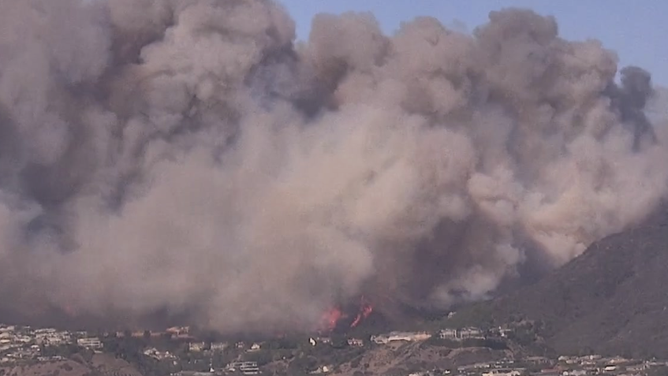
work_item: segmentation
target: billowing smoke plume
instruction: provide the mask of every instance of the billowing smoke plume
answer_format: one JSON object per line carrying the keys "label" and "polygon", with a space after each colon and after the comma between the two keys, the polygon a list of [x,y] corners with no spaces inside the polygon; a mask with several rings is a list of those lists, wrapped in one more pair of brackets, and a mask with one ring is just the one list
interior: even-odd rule
{"label": "billowing smoke plume", "polygon": [[555,267],[579,255],[591,242],[638,222],[656,207],[668,189],[667,127],[652,126],[642,110],[653,91],[648,73],[638,68],[624,68],[616,85],[617,57],[595,41],[571,42],[559,38],[555,21],[521,9],[491,12],[489,22],[470,35],[450,31],[433,18],[420,18],[403,25],[395,36],[384,35],[370,14],[318,15],[307,43],[295,43],[294,23],[277,3],[254,0],[2,0],[0,7],[0,307],[6,316],[45,320],[56,311],[113,322],[139,323],[159,313],[225,332],[241,330],[287,330],[315,325],[329,306],[364,295],[417,307],[445,307],[459,300],[484,298],[505,280],[515,278],[529,259]]}

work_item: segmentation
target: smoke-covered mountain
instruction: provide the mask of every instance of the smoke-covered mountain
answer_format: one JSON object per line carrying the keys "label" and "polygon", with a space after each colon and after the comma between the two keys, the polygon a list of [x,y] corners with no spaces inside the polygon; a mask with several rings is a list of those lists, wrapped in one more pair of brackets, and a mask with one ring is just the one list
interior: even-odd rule
{"label": "smoke-covered mountain", "polygon": [[500,299],[486,303],[482,303],[461,312],[462,315],[485,312],[482,317],[487,316],[499,324],[521,319],[539,320],[546,324],[546,330],[541,334],[546,337],[548,344],[560,353],[585,353],[589,352],[646,356],[668,357],[668,256],[668,208],[663,208],[642,225],[607,237],[593,244],[580,256],[532,286]]}
{"label": "smoke-covered mountain", "polygon": [[617,68],[617,56],[595,41],[568,41],[560,38],[555,20],[526,10],[508,9],[491,13],[487,23],[468,35],[448,29],[431,17],[406,22],[395,35],[384,35],[371,14],[318,15],[307,42],[295,43],[294,22],[276,2],[265,0],[4,0],[0,2],[0,313],[0,319],[94,321],[127,325],[177,320],[224,332],[312,329],[330,307],[366,296],[390,317],[404,307],[431,309],[486,297],[501,285],[557,267],[580,255],[592,242],[642,221],[668,191],[668,127],[652,126],[643,109],[653,92],[650,74],[637,67]]}

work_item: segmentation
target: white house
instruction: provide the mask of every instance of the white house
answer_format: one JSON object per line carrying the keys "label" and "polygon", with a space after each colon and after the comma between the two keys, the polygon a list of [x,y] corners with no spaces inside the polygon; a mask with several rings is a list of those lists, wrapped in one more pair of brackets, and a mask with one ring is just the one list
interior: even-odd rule
{"label": "white house", "polygon": [[96,337],[87,337],[85,338],[81,338],[77,340],[77,345],[89,349],[101,349],[103,346],[102,342]]}
{"label": "white house", "polygon": [[493,369],[482,373],[482,376],[517,376],[521,375],[519,370],[499,369]]}
{"label": "white house", "polygon": [[372,341],[378,344],[386,344],[390,342],[399,341],[413,342],[425,340],[431,337],[431,335],[425,332],[389,332],[391,333],[380,335],[376,335],[371,337]]}
{"label": "white house", "polygon": [[470,327],[466,328],[464,328],[459,331],[459,337],[462,339],[485,339],[484,334],[482,330],[478,328]]}
{"label": "white house", "polygon": [[454,340],[458,339],[458,333],[456,329],[447,328],[440,331],[439,331],[438,335],[440,339],[443,339]]}

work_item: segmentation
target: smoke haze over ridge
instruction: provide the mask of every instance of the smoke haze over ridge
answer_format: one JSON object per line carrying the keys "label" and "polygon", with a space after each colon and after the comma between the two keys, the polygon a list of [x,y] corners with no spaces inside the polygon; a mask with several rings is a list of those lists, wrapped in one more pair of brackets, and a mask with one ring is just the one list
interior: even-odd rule
{"label": "smoke haze over ridge", "polygon": [[394,36],[383,35],[371,14],[318,15],[307,43],[294,44],[294,23],[276,2],[255,0],[7,0],[0,3],[0,306],[6,315],[42,321],[55,309],[110,322],[143,322],[159,311],[220,331],[297,329],[317,325],[324,309],[363,294],[390,296],[391,300],[415,306],[445,307],[458,301],[484,298],[532,259],[555,268],[580,254],[590,243],[640,221],[656,207],[668,191],[668,130],[664,123],[651,125],[643,110],[653,91],[649,74],[636,66],[620,69],[621,83],[614,84],[618,58],[595,41],[571,42],[559,38],[556,21],[526,10],[510,9],[490,13],[490,21],[471,36],[448,30],[432,17],[406,23]]}

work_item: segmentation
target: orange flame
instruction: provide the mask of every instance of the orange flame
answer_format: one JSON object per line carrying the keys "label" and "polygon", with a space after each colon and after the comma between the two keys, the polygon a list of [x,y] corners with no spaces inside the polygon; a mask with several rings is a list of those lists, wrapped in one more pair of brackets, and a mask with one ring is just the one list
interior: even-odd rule
{"label": "orange flame", "polygon": [[[350,317],[337,307],[333,307],[322,315],[320,327],[323,332],[331,332],[335,330],[341,320],[346,319]],[[362,296],[360,300],[359,310],[349,327],[353,328],[357,326],[373,312],[373,307],[369,301],[363,296]]]}
{"label": "orange flame", "polygon": [[336,328],[337,324],[344,316],[343,312],[339,309],[335,307],[326,312],[323,316],[322,321],[322,325],[326,331],[332,332]]}
{"label": "orange flame", "polygon": [[373,306],[366,300],[364,296],[361,299],[360,311],[358,313],[355,319],[350,326],[352,328],[356,327],[361,322],[369,316],[373,311]]}

